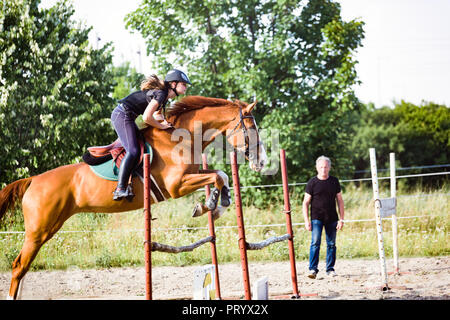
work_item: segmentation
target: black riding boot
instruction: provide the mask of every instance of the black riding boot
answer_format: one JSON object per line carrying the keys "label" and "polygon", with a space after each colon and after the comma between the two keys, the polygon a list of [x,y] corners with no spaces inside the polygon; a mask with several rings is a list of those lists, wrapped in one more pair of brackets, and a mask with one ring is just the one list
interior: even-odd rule
{"label": "black riding boot", "polygon": [[135,164],[135,159],[126,154],[122,160],[119,171],[118,180],[118,184],[116,189],[113,193],[113,200],[118,201],[124,199],[122,198],[126,198],[131,202],[134,196],[135,196],[132,191],[131,185],[128,184],[130,175],[131,174]]}

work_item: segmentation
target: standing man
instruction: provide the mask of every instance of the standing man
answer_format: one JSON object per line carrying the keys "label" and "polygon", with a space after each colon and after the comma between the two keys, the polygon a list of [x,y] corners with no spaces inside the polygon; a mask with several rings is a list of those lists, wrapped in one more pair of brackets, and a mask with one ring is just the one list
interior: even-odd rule
{"label": "standing man", "polygon": [[[316,161],[316,165],[317,175],[309,180],[306,186],[305,195],[303,202],[303,212],[306,230],[312,231],[312,237],[310,249],[309,268],[308,278],[315,279],[318,272],[319,255],[320,249],[322,230],[325,229],[327,246],[326,263],[326,273],[330,276],[337,276],[334,268],[336,257],[336,231],[343,229],[344,219],[344,203],[342,197],[340,184],[337,178],[329,175],[331,165],[331,161],[328,157],[320,156]],[[339,211],[340,219],[338,219],[336,208],[336,199]],[[309,208],[311,205],[311,221],[309,215]]]}

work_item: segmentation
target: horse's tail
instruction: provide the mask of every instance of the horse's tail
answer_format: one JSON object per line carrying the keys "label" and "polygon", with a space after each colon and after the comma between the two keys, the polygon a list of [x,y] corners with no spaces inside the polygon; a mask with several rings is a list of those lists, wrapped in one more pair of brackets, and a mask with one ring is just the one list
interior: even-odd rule
{"label": "horse's tail", "polygon": [[13,207],[16,201],[21,199],[29,186],[32,180],[31,176],[30,178],[21,179],[14,182],[8,185],[0,191],[0,219],[3,217],[7,210]]}

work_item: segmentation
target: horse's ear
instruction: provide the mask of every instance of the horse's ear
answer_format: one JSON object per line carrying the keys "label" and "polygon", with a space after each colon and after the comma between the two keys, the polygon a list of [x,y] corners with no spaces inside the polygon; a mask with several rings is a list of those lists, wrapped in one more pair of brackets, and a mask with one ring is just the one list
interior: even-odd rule
{"label": "horse's ear", "polygon": [[253,108],[256,106],[257,102],[256,99],[254,102],[246,106],[243,110],[244,114],[250,114]]}

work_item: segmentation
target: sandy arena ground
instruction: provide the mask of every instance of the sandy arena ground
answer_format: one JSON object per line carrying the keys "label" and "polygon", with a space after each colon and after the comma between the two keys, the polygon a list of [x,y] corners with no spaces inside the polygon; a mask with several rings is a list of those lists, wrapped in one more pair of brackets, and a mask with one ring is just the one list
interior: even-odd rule
{"label": "sandy arena ground", "polygon": [[[390,274],[388,279],[391,290],[384,292],[377,288],[381,285],[380,266],[379,260],[354,259],[350,260],[337,260],[336,267],[337,277],[328,277],[324,272],[320,272],[315,280],[306,277],[308,263],[305,261],[297,262],[298,285],[303,299],[312,300],[368,300],[391,299],[418,300],[450,300],[450,256],[430,258],[400,258],[400,275]],[[143,300],[145,291],[145,275],[144,268],[121,268],[94,270],[82,270],[75,268],[65,271],[51,271],[29,272],[26,277],[22,291],[22,299],[31,300],[65,300],[90,299],[113,300],[117,299],[130,300],[134,299]],[[153,299],[158,300],[181,299],[191,299],[193,295],[193,273],[198,266],[188,267],[157,267],[153,269]],[[289,262],[275,263],[249,263],[251,285],[261,277],[267,276],[269,281],[269,294],[271,299],[288,299],[292,291]],[[223,264],[219,266],[222,298],[243,299],[243,284],[240,264]],[[0,298],[6,298],[10,283],[11,273],[0,273]],[[392,271],[392,260],[387,260],[387,271]],[[324,270],[324,262],[320,261],[319,269]]]}

